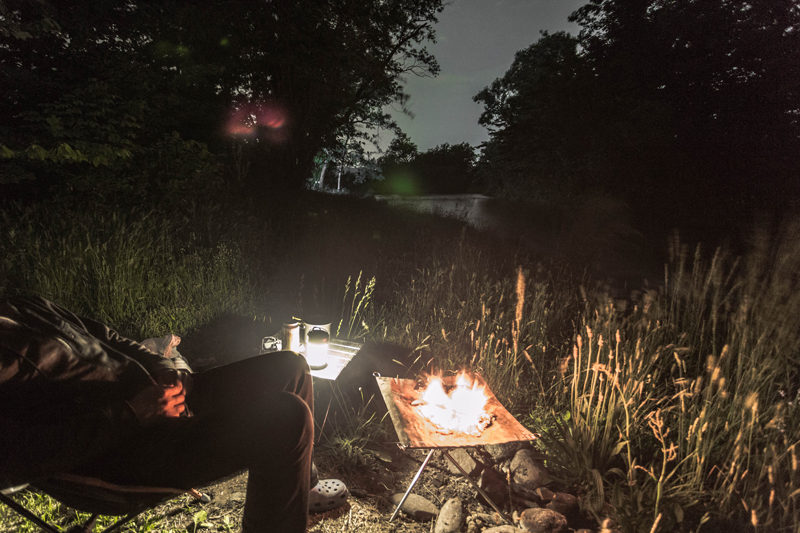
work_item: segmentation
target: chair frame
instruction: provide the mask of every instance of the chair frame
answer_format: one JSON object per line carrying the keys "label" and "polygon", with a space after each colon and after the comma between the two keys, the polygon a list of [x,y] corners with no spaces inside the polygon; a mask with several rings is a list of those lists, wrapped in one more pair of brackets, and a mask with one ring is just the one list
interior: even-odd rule
{"label": "chair frame", "polygon": [[[201,493],[194,489],[181,489],[157,487],[126,486],[109,483],[102,480],[69,474],[62,474],[54,477],[52,481],[56,483],[63,482],[70,483],[73,489],[82,485],[91,489],[113,491],[115,495],[152,495],[154,503],[137,505],[133,504],[127,512],[119,514],[120,518],[112,524],[104,529],[99,533],[110,533],[118,530],[148,509],[172,497],[187,493],[197,500],[203,503],[208,503],[211,499],[208,495]],[[17,513],[47,532],[52,533],[64,533],[65,530],[56,527],[48,523],[11,497],[14,494],[30,488],[35,488],[59,500],[57,490],[38,489],[35,485],[25,484],[0,490],[0,501]],[[63,503],[70,507],[91,513],[90,518],[82,524],[72,526],[66,530],[67,533],[92,533],[97,520],[101,514],[109,515],[115,513],[100,512],[80,505],[76,505],[72,501]]]}

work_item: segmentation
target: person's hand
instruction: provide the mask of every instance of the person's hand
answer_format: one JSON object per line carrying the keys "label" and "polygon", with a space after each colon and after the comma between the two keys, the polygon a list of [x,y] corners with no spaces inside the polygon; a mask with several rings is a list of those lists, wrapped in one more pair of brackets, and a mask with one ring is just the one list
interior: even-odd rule
{"label": "person's hand", "polygon": [[143,389],[127,402],[142,425],[146,425],[165,417],[170,418],[179,417],[186,411],[185,390],[182,382],[178,380],[168,385],[152,384]]}

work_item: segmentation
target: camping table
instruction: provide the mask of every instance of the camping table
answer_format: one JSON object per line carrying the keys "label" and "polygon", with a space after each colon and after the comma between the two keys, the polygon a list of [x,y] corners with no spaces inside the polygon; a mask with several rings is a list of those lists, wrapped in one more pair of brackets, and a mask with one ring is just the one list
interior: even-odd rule
{"label": "camping table", "polygon": [[329,343],[328,352],[328,365],[321,369],[311,369],[310,374],[315,378],[331,381],[335,381],[342,371],[358,352],[359,352],[363,345],[359,343],[336,338],[332,338]]}

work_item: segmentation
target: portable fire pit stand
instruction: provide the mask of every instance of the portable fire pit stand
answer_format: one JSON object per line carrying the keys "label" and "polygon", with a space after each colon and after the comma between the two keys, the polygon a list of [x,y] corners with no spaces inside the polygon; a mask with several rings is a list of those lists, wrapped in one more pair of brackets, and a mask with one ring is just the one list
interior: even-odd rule
{"label": "portable fire pit stand", "polygon": [[[500,403],[480,376],[473,376],[478,386],[483,386],[487,399],[485,409],[492,419],[491,424],[478,435],[457,432],[443,433],[426,418],[420,414],[413,404],[419,400],[421,391],[413,379],[385,378],[375,374],[377,382],[399,440],[399,446],[404,449],[428,449],[429,451],[406,491],[389,519],[390,523],[394,519],[419,479],[423,471],[436,450],[440,451],[478,491],[501,517],[508,520],[506,515],[487,494],[449,454],[448,449],[472,447],[534,440],[536,436],[523,427]],[[443,383],[447,386],[453,386],[455,378],[444,378]]]}
{"label": "portable fire pit stand", "polygon": [[[484,490],[473,480],[469,476],[469,475],[453,458],[446,449],[442,448],[441,450],[443,454],[464,476],[478,491],[498,514],[509,523],[511,523],[506,515]],[[393,521],[396,516],[418,481],[428,462],[437,448],[431,448],[423,461],[421,466],[415,475],[403,496],[390,517],[389,522]]]}

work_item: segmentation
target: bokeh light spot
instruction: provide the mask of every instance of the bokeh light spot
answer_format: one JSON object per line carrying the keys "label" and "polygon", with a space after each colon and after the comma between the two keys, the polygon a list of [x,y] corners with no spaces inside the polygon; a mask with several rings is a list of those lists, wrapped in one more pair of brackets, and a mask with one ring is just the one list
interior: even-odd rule
{"label": "bokeh light spot", "polygon": [[258,133],[261,139],[275,143],[283,142],[286,138],[285,127],[289,121],[284,107],[274,103],[250,102],[238,105],[230,114],[225,130],[228,135],[237,136],[252,136]]}
{"label": "bokeh light spot", "polygon": [[262,108],[258,116],[258,124],[273,129],[277,129],[282,127],[285,125],[286,119],[285,114],[282,109],[274,106],[267,106],[269,107]]}
{"label": "bokeh light spot", "polygon": [[420,188],[414,175],[410,173],[401,171],[394,173],[387,177],[387,184],[390,194],[395,194],[403,196],[412,196],[420,194]]}

